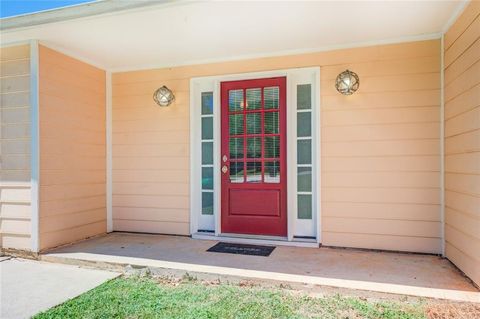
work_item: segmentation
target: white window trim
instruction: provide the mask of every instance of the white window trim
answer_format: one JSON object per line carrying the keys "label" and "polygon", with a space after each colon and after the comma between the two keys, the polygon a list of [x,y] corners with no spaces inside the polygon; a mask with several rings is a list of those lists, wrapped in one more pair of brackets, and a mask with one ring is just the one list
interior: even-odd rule
{"label": "white window trim", "polygon": [[[309,72],[303,69],[299,69],[289,72],[289,81],[288,102],[290,106],[287,117],[292,120],[287,123],[289,125],[288,134],[289,141],[288,146],[288,164],[291,173],[288,177],[289,202],[288,206],[289,212],[297,212],[298,208],[297,201],[297,195],[303,193],[297,191],[297,167],[312,167],[312,191],[307,193],[312,195],[312,220],[299,219],[295,216],[289,215],[289,223],[292,230],[289,234],[289,240],[295,240],[294,236],[303,237],[315,237],[319,244],[321,241],[321,197],[320,188],[321,170],[320,143],[321,139],[320,132],[320,75],[319,68],[317,68]],[[297,85],[310,84],[312,89],[312,100],[311,109],[307,110],[299,110],[297,107]],[[312,120],[312,135],[308,137],[297,137],[297,113],[311,112]],[[297,140],[311,140],[312,150],[312,164],[297,164]]]}
{"label": "white window trim", "polygon": [[286,76],[287,80],[287,105],[291,107],[287,108],[287,147],[289,151],[287,157],[287,206],[288,232],[287,239],[290,243],[298,240],[294,237],[295,227],[299,227],[296,212],[296,169],[296,99],[296,94],[292,94],[296,89],[297,84],[305,83],[306,79],[310,79],[314,96],[312,106],[312,115],[314,119],[312,147],[313,162],[313,169],[312,173],[314,177],[312,194],[315,199],[313,207],[314,215],[312,219],[316,233],[316,243],[321,243],[321,204],[320,181],[321,177],[320,136],[320,67],[312,67],[308,68],[301,68],[260,72],[194,78],[190,79],[190,231],[193,238],[204,238],[210,235],[198,234],[201,215],[201,110],[199,98],[202,91],[213,91],[214,133],[213,161],[214,173],[214,208],[213,223],[215,227],[214,232],[209,236],[214,237],[221,236],[221,168],[220,140],[221,136],[220,101],[220,83],[226,81],[232,81]]}

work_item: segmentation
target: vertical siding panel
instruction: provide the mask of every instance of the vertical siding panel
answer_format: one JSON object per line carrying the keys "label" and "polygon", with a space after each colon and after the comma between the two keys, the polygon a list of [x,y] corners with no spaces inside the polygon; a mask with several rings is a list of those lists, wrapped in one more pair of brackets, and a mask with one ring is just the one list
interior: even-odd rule
{"label": "vertical siding panel", "polygon": [[445,166],[446,168],[445,199],[446,204],[445,221],[446,256],[471,278],[475,283],[480,284],[480,155],[480,79],[479,75],[480,51],[480,2],[472,1],[445,35],[445,98],[447,102],[445,111],[447,118],[445,122],[446,142]]}

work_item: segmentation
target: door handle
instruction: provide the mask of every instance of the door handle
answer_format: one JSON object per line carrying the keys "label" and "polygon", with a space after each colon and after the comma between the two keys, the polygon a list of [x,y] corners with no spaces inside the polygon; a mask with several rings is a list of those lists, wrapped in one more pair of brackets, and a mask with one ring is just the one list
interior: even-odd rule
{"label": "door handle", "polygon": [[223,169],[221,169],[224,174],[227,173],[228,169],[229,168],[225,165],[223,165],[222,168]]}

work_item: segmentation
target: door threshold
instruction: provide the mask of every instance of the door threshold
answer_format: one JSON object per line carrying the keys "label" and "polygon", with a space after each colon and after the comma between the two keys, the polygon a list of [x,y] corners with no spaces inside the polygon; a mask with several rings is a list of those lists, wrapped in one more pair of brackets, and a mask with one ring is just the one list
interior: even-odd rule
{"label": "door threshold", "polygon": [[235,243],[248,244],[263,245],[286,246],[300,247],[317,248],[320,246],[315,240],[307,241],[306,240],[298,241],[294,239],[294,241],[288,241],[287,237],[266,236],[252,235],[230,234],[219,234],[217,237],[213,232],[212,234],[204,233],[196,233],[191,235],[193,239],[209,240],[226,242]]}
{"label": "door threshold", "polygon": [[227,233],[222,233],[217,236],[222,237],[241,238],[250,239],[267,240],[280,241],[288,241],[288,238],[285,236],[279,236],[259,235],[247,234]]}

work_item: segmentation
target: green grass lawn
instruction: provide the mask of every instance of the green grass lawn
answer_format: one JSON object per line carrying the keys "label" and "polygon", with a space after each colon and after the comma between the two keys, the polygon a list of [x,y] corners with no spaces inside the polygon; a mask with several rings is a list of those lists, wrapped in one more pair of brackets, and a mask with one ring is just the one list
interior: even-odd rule
{"label": "green grass lawn", "polygon": [[184,280],[175,282],[148,278],[132,277],[128,278],[119,278],[106,283],[70,301],[35,316],[34,319],[57,318],[189,318],[195,319],[206,318],[217,318],[221,319],[236,318],[351,318],[390,318],[395,319],[418,318],[425,318],[423,304],[413,304],[397,302],[377,302],[351,297],[334,296],[319,298],[309,297],[304,294],[280,288],[268,288],[257,286],[246,286],[230,284],[220,284],[204,283],[194,280]]}

